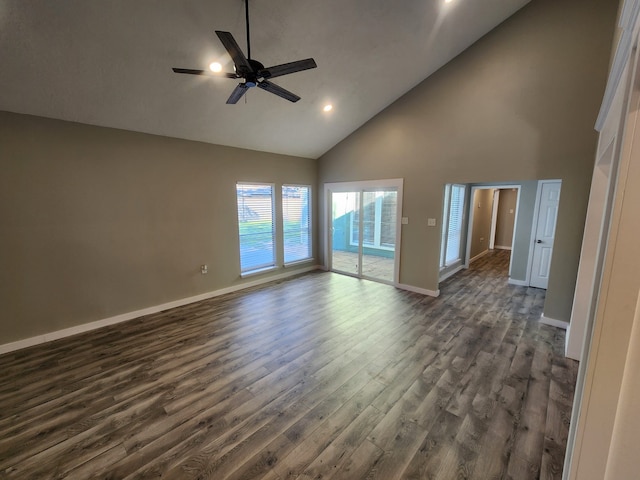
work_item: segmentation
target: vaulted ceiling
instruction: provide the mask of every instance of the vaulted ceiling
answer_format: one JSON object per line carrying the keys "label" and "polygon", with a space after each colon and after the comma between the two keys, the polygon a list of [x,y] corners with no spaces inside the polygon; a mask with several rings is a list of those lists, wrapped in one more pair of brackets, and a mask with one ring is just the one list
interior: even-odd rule
{"label": "vaulted ceiling", "polygon": [[[173,74],[171,67],[203,68],[218,60],[231,72],[232,63],[213,30],[231,31],[246,54],[244,0],[194,0],[172,1],[144,0],[61,0],[0,0],[0,110],[22,113],[257,150],[317,158],[523,6],[530,0],[401,0],[250,0],[252,57],[269,66],[313,56],[319,68],[273,79],[277,84],[303,97],[294,104],[254,87],[236,106],[224,103],[238,80]],[[327,114],[322,110],[328,102],[335,108]]]}

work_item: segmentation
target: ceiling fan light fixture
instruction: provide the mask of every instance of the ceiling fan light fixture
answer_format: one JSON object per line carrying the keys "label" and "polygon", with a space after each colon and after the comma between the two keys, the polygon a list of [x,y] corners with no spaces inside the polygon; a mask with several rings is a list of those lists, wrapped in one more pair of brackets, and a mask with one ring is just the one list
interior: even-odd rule
{"label": "ceiling fan light fixture", "polygon": [[218,62],[214,62],[209,65],[209,69],[213,74],[205,70],[196,69],[172,68],[175,73],[195,75],[201,75],[245,80],[237,84],[235,88],[227,100],[226,104],[236,104],[245,94],[248,89],[257,86],[266,91],[294,103],[300,100],[299,96],[270,81],[270,79],[318,67],[313,58],[309,58],[292,62],[266,67],[260,62],[251,57],[251,51],[248,0],[245,1],[247,44],[247,55],[245,56],[231,33],[226,31],[214,30],[217,36],[233,62],[234,73],[221,73],[222,65]]}

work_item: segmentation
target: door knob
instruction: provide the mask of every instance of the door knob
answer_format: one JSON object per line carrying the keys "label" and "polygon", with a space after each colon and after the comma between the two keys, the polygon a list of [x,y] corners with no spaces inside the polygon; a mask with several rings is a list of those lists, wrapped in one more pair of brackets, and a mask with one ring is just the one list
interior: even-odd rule
{"label": "door knob", "polygon": [[542,243],[543,243],[541,239],[540,241],[539,239],[535,242],[539,244]]}

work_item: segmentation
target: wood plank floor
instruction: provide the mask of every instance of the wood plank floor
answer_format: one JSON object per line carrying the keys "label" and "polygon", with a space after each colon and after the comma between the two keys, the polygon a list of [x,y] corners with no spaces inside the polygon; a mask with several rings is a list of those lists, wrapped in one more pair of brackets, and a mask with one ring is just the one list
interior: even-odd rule
{"label": "wood plank floor", "polygon": [[508,251],[500,251],[484,257],[443,284],[440,298],[432,298],[332,273],[313,273],[185,306],[74,337],[0,356],[0,479],[83,479],[331,479],[560,479],[578,364],[563,357],[564,331],[539,324],[545,291],[507,285]]}

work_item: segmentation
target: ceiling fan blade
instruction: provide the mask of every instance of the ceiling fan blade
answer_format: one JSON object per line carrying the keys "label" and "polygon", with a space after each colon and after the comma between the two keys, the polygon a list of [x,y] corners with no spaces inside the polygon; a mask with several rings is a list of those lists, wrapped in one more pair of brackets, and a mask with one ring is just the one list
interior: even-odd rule
{"label": "ceiling fan blade", "polygon": [[263,80],[256,85],[266,91],[267,91],[283,98],[292,102],[296,102],[302,98],[285,89],[277,85],[266,80]]}
{"label": "ceiling fan blade", "polygon": [[307,59],[301,60],[283,64],[265,68],[259,71],[258,76],[266,78],[272,78],[318,67],[313,58],[309,58]]}
{"label": "ceiling fan blade", "polygon": [[229,97],[226,102],[228,104],[236,104],[244,95],[249,88],[245,83],[239,83],[233,91]]}
{"label": "ceiling fan blade", "polygon": [[221,77],[231,78],[236,79],[241,77],[237,73],[216,73],[206,70],[191,69],[177,68],[171,68],[175,73],[184,74],[198,75],[214,77],[220,78]]}
{"label": "ceiling fan blade", "polygon": [[242,76],[243,73],[252,72],[253,70],[248,61],[230,32],[220,31],[216,31],[216,33],[221,42],[231,57],[235,65],[237,72]]}

